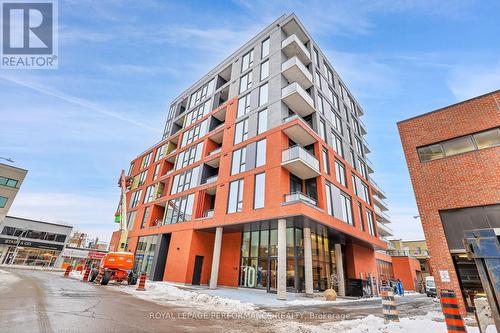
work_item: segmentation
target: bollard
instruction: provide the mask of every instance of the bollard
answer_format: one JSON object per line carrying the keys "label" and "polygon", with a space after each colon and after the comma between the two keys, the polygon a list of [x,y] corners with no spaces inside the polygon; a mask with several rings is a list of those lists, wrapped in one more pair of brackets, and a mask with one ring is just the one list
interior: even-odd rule
{"label": "bollard", "polygon": [[392,288],[390,287],[385,286],[381,288],[381,292],[383,311],[384,318],[386,322],[390,321],[394,321],[399,322],[399,318],[394,296],[394,292]]}
{"label": "bollard", "polygon": [[146,273],[142,273],[140,277],[140,280],[138,288],[135,290],[141,291],[145,291],[146,289],[145,290]]}
{"label": "bollard", "polygon": [[84,273],[84,275],[82,281],[83,282],[88,282],[88,280],[90,272],[90,268],[88,267],[87,267]]}
{"label": "bollard", "polygon": [[451,290],[447,290],[443,289],[440,293],[441,297],[440,302],[441,300],[442,311],[444,315],[447,327],[448,333],[467,332],[464,321],[460,313],[458,303],[455,292]]}
{"label": "bollard", "polygon": [[72,266],[67,266],[67,267],[65,271],[63,276],[66,278],[69,277],[70,271],[71,273]]}
{"label": "bollard", "polygon": [[97,276],[94,281],[94,283],[99,284],[101,283],[102,278],[104,274],[104,269],[102,268],[100,268]]}

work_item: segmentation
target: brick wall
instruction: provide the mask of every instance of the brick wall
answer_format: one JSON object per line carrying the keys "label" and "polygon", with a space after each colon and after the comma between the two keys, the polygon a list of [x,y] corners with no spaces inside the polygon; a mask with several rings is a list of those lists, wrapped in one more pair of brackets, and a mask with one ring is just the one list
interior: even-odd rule
{"label": "brick wall", "polygon": [[[440,210],[495,204],[500,202],[500,146],[466,153],[427,162],[420,162],[416,148],[421,146],[464,135],[500,126],[500,90],[495,92],[438,110],[434,112],[398,123],[399,131],[421,219],[431,258],[431,264],[438,288],[453,289],[456,293],[463,313],[465,309],[456,274],[439,214]],[[442,282],[439,276],[439,270],[447,270],[450,274],[452,280],[448,283]]]}

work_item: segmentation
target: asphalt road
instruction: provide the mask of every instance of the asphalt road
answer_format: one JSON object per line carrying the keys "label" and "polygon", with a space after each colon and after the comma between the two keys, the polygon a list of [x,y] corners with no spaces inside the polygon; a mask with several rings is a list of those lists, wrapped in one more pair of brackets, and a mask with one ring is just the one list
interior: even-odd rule
{"label": "asphalt road", "polygon": [[[231,321],[208,319],[186,318],[186,313],[195,310],[170,306],[164,306],[141,300],[128,294],[109,288],[62,277],[62,273],[57,274],[49,272],[0,268],[9,272],[21,279],[0,289],[0,332],[46,333],[53,332],[158,332],[230,332],[236,326],[247,332],[265,332],[265,326],[258,321]],[[168,314],[170,318],[151,318],[151,314]]]}

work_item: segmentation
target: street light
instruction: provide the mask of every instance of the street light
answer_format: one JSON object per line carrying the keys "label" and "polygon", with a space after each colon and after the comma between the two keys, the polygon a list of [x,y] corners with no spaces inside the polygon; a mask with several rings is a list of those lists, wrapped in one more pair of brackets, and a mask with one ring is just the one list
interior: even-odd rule
{"label": "street light", "polygon": [[28,232],[28,229],[24,228],[18,237],[13,257],[10,263],[11,266],[14,262],[17,256],[19,246],[21,239],[23,235],[23,234]]}

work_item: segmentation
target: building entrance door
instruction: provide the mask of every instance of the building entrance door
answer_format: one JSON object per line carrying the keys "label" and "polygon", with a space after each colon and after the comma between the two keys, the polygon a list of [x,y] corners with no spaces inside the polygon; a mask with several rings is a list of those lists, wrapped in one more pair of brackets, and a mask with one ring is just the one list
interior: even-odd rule
{"label": "building entrance door", "polygon": [[277,258],[275,257],[270,257],[268,261],[268,265],[267,284],[267,292],[273,293],[277,293],[277,269],[278,267],[277,262]]}
{"label": "building entrance door", "polygon": [[192,285],[200,285],[201,276],[203,261],[204,257],[202,256],[196,256],[195,259],[193,275],[192,281]]}

